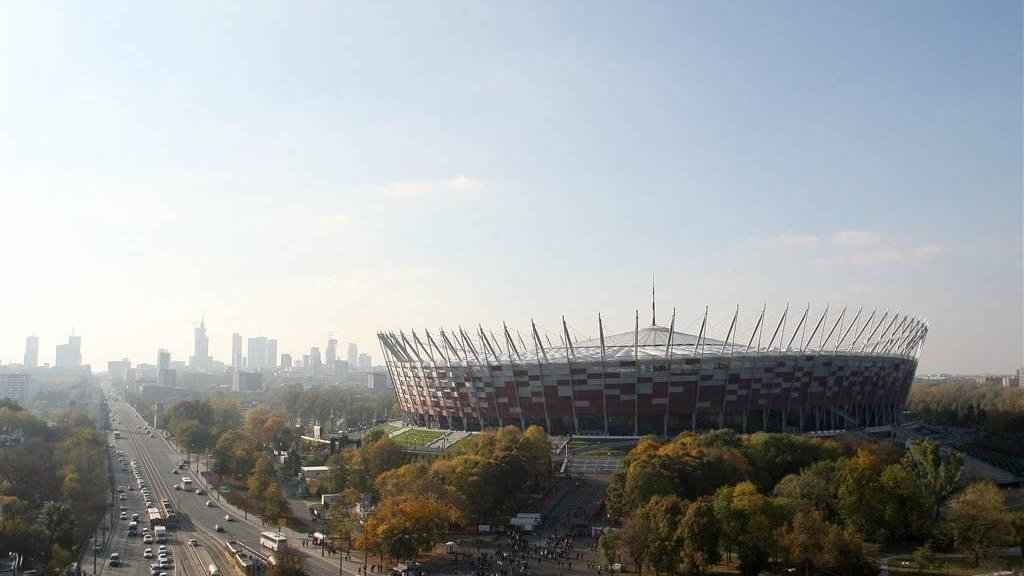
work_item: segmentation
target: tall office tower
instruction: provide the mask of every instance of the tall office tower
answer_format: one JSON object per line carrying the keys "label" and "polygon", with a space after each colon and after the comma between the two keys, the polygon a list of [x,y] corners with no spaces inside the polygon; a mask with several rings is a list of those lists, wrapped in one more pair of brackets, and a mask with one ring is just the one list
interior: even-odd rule
{"label": "tall office tower", "polygon": [[232,337],[232,354],[231,365],[235,368],[241,368],[243,359],[242,352],[242,336],[238,333],[234,333]]}
{"label": "tall office tower", "polygon": [[355,370],[358,365],[358,346],[354,343],[349,343],[347,353],[347,359],[350,370]]}
{"label": "tall office tower", "polygon": [[247,345],[248,358],[247,367],[251,370],[258,370],[267,366],[267,337],[248,338]]}
{"label": "tall office tower", "polygon": [[333,338],[328,338],[325,356],[325,365],[329,373],[333,373],[336,361],[337,361],[337,340]]}
{"label": "tall office tower", "polygon": [[372,366],[372,360],[370,355],[366,354],[360,354],[358,358],[358,366],[360,371],[366,372],[371,370]]}
{"label": "tall office tower", "polygon": [[322,364],[321,355],[319,347],[313,347],[310,349],[309,360],[307,364],[309,368],[309,373],[314,376],[319,375]]}
{"label": "tall office tower", "polygon": [[290,370],[292,367],[292,359],[291,355],[286,353],[281,353],[281,368],[285,370]]}
{"label": "tall office tower", "polygon": [[120,361],[108,361],[108,374],[112,384],[121,385],[126,383],[128,373],[131,369],[131,363],[129,359],[125,358]]}
{"label": "tall office tower", "polygon": [[38,336],[27,336],[23,364],[25,368],[34,368],[38,367],[38,352],[39,340]]}
{"label": "tall office tower", "polygon": [[158,350],[157,365],[159,369],[170,369],[170,364],[171,356],[170,352],[165,349]]}
{"label": "tall office tower", "polygon": [[194,354],[190,359],[190,367],[197,370],[204,370],[210,365],[209,349],[209,340],[206,334],[205,323],[204,317],[199,325],[194,332]]}
{"label": "tall office tower", "polygon": [[55,368],[81,368],[81,337],[73,334],[68,339],[68,344],[60,344],[56,346]]}
{"label": "tall office tower", "polygon": [[277,353],[278,341],[275,339],[269,339],[267,342],[267,348],[266,352],[267,366],[272,368],[276,368],[278,364],[277,359]]}

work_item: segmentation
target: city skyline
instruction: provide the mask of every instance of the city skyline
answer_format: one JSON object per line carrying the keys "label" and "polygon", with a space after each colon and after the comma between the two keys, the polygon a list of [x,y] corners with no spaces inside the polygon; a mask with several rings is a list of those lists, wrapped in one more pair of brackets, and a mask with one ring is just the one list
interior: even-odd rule
{"label": "city skyline", "polygon": [[744,311],[805,305],[914,311],[931,322],[919,372],[1000,373],[1024,365],[1024,274],[1021,3],[1017,2],[804,5],[784,10],[773,4],[652,3],[627,8],[617,3],[441,3],[412,6],[254,3],[245,10],[203,2],[173,12],[157,5],[48,4],[6,1],[0,29],[0,93],[1,245],[16,280],[0,284],[0,359],[18,363],[28,334],[39,334],[42,362],[73,326],[84,337],[83,360],[97,367],[114,357],[150,358],[162,346],[187,359],[194,343],[182,320],[207,316],[211,355],[230,362],[231,334],[272,334],[297,359],[330,334],[372,350],[376,332],[406,326],[473,325],[479,317],[556,327],[563,313],[572,325],[591,325],[600,310],[615,329],[629,329],[632,309],[645,309],[653,272],[662,304],[727,319],[738,302]]}

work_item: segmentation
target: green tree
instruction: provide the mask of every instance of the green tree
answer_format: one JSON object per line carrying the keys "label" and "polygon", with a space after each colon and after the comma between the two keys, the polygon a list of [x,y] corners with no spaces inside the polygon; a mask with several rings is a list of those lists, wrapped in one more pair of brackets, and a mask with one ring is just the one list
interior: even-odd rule
{"label": "green tree", "polygon": [[956,452],[952,452],[944,459],[940,454],[938,446],[932,441],[928,440],[912,442],[911,446],[903,460],[903,464],[908,470],[912,476],[918,479],[931,499],[932,507],[932,520],[937,522],[940,518],[941,507],[956,493],[960,485],[960,477],[963,466],[963,458]]}
{"label": "green tree", "polygon": [[[77,522],[70,508],[62,502],[47,502],[41,509],[37,523],[38,529],[47,536],[45,549],[49,554],[55,546],[59,546],[65,550],[70,550],[74,545]],[[50,558],[45,558],[44,563],[48,562]]]}
{"label": "green tree", "polygon": [[[651,530],[651,521],[649,511],[645,506],[633,511],[623,524],[620,530],[615,532],[612,541],[617,545],[617,549],[624,551],[630,556],[638,573],[642,576],[644,564],[650,553],[656,537],[655,532]],[[609,559],[608,563],[614,563],[615,559]]]}
{"label": "green tree", "polygon": [[912,539],[923,540],[930,534],[931,499],[924,486],[903,463],[887,466],[880,476],[881,491],[878,496],[881,504],[881,515],[884,528],[892,540],[897,542]]}

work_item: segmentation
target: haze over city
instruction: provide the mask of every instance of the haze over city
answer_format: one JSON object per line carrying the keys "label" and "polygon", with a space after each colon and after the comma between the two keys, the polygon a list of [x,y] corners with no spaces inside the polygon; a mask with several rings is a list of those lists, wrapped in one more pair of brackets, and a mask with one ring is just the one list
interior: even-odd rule
{"label": "haze over city", "polygon": [[160,347],[182,360],[192,352],[193,327],[205,316],[212,356],[229,363],[232,333],[278,338],[283,353],[323,346],[329,332],[378,356],[377,330],[417,327],[529,326],[530,318],[557,333],[562,314],[581,337],[596,337],[596,315],[618,331],[631,330],[635,308],[646,318],[654,274],[661,325],[677,307],[682,331],[696,333],[706,304],[711,308],[710,334],[724,337],[736,304],[741,304],[740,331],[749,334],[761,308],[848,306],[908,311],[931,325],[917,372],[1009,372],[1024,364],[1022,282],[1021,7],[1019,3],[851,3],[780,9],[774,4],[644,3],[624,14],[617,3],[454,3],[342,5],[334,3],[188,3],[175,6],[4,2],[0,9],[0,240],[9,277],[0,286],[0,363],[20,360],[28,334],[40,336],[40,362],[52,362],[54,347],[73,331],[83,336],[83,359],[97,370],[122,357],[151,362]]}

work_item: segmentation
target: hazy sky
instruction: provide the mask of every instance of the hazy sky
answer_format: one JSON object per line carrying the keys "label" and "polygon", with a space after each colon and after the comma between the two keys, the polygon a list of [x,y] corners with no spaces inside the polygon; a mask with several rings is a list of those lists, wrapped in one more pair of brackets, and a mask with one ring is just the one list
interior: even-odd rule
{"label": "hazy sky", "polygon": [[1020,2],[365,2],[4,2],[0,10],[0,361],[20,361],[26,334],[39,334],[43,363],[73,327],[83,336],[85,360],[102,370],[112,357],[152,363],[160,346],[184,360],[191,352],[192,327],[204,311],[215,357],[229,360],[231,332],[278,337],[280,351],[300,355],[331,333],[378,356],[377,329],[537,322],[556,330],[561,313],[581,335],[594,334],[599,310],[613,332],[631,329],[634,308],[648,314],[651,274],[657,275],[660,322],[677,306],[680,327],[696,333],[703,307],[710,304],[714,330],[723,334],[737,302],[747,331],[759,307],[846,305],[909,310],[932,324],[919,371],[1006,371],[1022,365],[1022,8]]}

